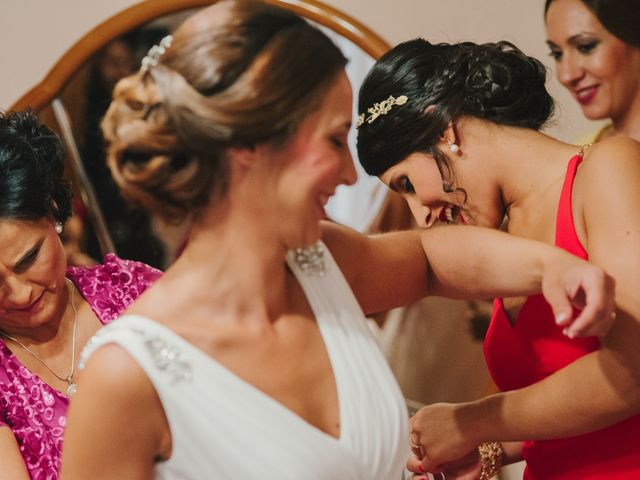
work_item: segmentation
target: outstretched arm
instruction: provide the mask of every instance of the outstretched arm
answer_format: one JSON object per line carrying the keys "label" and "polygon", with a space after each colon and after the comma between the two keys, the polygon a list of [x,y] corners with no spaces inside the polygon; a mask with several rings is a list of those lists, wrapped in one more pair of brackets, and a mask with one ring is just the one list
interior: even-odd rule
{"label": "outstretched arm", "polygon": [[[635,209],[640,201],[640,145],[630,141],[619,139],[606,145],[597,145],[581,167],[574,186],[574,196],[582,207],[582,216],[575,216],[591,260],[607,269],[616,279],[617,320],[604,338],[600,349],[582,357],[544,380],[525,388],[499,394],[474,402],[456,405],[438,404],[427,407],[412,419],[412,425],[429,454],[423,466],[430,468],[460,457],[484,441],[533,440],[573,436],[603,428],[640,413],[640,301],[636,298],[640,276],[640,220]],[[610,154],[598,158],[601,153]]]}
{"label": "outstretched arm", "polygon": [[[427,230],[398,232],[372,236],[364,236],[341,226],[326,223],[324,227],[324,239],[342,269],[365,313],[369,314],[407,304],[427,295],[435,295],[453,298],[479,298],[520,296],[543,292],[560,322],[571,322],[572,302],[585,309],[569,328],[569,333],[574,335],[601,334],[611,326],[613,282],[604,271],[561,250],[542,243],[520,238],[494,230],[468,226],[446,226]],[[581,304],[582,297],[586,297],[586,306]]]}

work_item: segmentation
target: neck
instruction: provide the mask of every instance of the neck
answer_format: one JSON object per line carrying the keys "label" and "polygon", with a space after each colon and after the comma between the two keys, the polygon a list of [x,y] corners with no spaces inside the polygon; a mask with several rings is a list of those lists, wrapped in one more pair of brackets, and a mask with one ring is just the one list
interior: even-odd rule
{"label": "neck", "polygon": [[[249,319],[261,321],[272,321],[287,309],[287,289],[288,278],[285,260],[286,247],[278,239],[278,231],[270,226],[268,220],[253,211],[237,208],[232,209],[228,205],[211,212],[206,212],[193,224],[188,243],[183,253],[166,274],[168,280],[176,280],[183,292],[190,292],[185,302],[214,310],[218,318],[222,317],[236,320]],[[255,201],[248,204],[254,205]]]}
{"label": "neck", "polygon": [[640,86],[638,89],[638,93],[629,106],[625,110],[623,114],[612,118],[612,123],[613,127],[611,133],[612,136],[625,136],[640,141]]}
{"label": "neck", "polygon": [[[578,148],[558,141],[536,130],[522,128],[501,126],[481,120],[472,119],[465,122],[461,136],[461,148],[469,151],[470,157],[486,159],[473,173],[482,177],[484,182],[497,188],[502,199],[504,208],[511,221],[520,217],[525,218],[533,214],[538,215],[544,199],[557,189],[563,178],[567,162],[572,155],[577,152]],[[458,162],[464,162],[463,157]]]}

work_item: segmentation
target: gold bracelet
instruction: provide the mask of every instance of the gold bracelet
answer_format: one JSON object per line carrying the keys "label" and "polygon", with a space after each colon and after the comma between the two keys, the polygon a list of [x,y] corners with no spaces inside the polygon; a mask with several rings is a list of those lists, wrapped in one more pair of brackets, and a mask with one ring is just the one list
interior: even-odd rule
{"label": "gold bracelet", "polygon": [[491,442],[486,442],[481,444],[478,448],[481,466],[482,467],[480,476],[480,480],[490,480],[497,474],[501,467],[504,451],[500,443],[495,441]]}

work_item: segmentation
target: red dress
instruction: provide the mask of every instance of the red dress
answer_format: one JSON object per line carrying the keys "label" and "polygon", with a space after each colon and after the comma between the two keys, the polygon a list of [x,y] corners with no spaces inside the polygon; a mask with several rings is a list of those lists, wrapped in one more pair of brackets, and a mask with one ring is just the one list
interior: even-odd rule
{"label": "red dress", "polygon": [[[484,350],[488,367],[494,381],[501,391],[515,390],[528,386],[541,380],[586,354],[599,348],[599,342],[595,337],[570,340],[555,323],[551,308],[541,295],[529,296],[522,308],[513,327],[507,318],[501,299],[495,299],[491,322],[485,339]],[[525,442],[522,452],[527,463],[524,478],[530,480],[640,479],[640,416],[636,416],[622,422],[598,431],[563,439]],[[582,259],[588,259],[588,254],[577,237],[572,216],[571,196],[574,177],[583,156],[577,155],[570,159],[558,207],[555,244]]]}

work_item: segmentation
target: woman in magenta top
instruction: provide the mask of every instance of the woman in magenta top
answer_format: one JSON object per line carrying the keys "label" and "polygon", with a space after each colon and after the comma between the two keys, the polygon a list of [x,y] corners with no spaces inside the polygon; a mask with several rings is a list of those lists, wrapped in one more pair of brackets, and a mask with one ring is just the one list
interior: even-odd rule
{"label": "woman in magenta top", "polygon": [[58,235],[71,212],[71,192],[63,178],[64,151],[59,138],[28,111],[0,115],[0,461],[2,476],[14,480],[59,478],[62,439],[70,395],[75,391],[77,357],[83,345],[100,327],[114,319],[160,276],[160,272],[139,262],[122,260],[111,254],[105,256],[104,263],[90,268],[67,267],[63,248]]}
{"label": "woman in magenta top", "polygon": [[[503,463],[526,459],[526,479],[562,480],[640,478],[640,306],[637,296],[640,263],[640,144],[627,138],[610,138],[584,149],[558,141],[539,131],[553,112],[553,101],[545,89],[545,67],[507,42],[480,45],[469,43],[435,45],[419,38],[399,45],[380,58],[362,85],[359,102],[358,154],[364,167],[406,198],[419,225],[426,227],[449,223],[464,223],[499,228],[506,214],[510,234],[553,244],[602,267],[616,279],[616,320],[606,336],[577,339],[561,318],[555,318],[549,305],[540,297],[497,300],[485,344],[486,360],[500,393],[470,403],[427,405],[411,421],[414,455],[407,464],[413,472],[442,471],[448,479],[490,479]],[[582,308],[581,291],[574,289],[575,307]]]}

